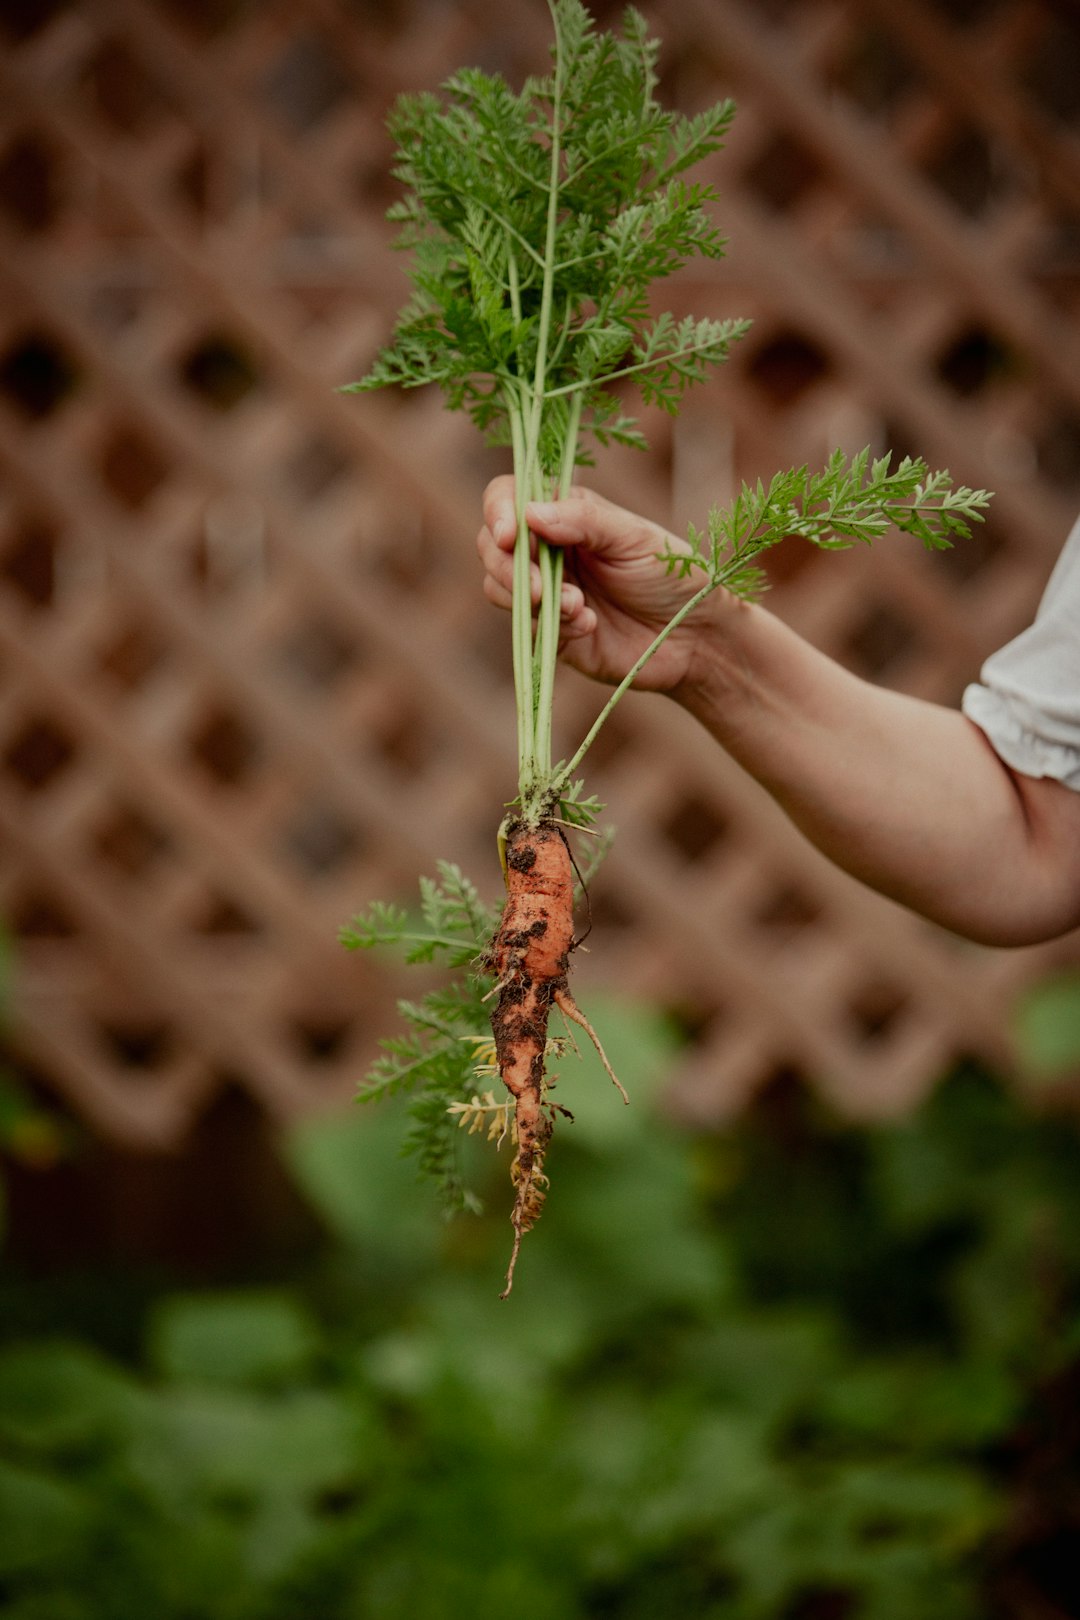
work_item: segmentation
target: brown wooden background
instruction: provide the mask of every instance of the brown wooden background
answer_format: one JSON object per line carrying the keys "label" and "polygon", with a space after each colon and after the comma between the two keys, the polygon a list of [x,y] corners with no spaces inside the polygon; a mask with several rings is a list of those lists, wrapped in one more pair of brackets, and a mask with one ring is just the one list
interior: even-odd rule
{"label": "brown wooden background", "polygon": [[[110,1141],[138,1149],[175,1147],[222,1093],[247,1095],[274,1120],[349,1098],[393,1016],[398,971],[339,951],[336,928],[373,897],[408,898],[438,856],[459,860],[495,895],[494,832],[513,777],[506,620],[481,603],[473,544],[481,487],[502,464],[432,397],[348,399],[333,390],[363,371],[407,290],[382,214],[392,195],[383,122],[391,98],[470,61],[517,79],[545,62],[548,16],[540,0],[3,0],[0,106],[0,905],[17,943],[13,1049],[23,1072]],[[867,443],[915,452],[998,495],[986,533],[944,558],[893,539],[869,555],[778,557],[772,606],[818,644],[872,678],[953,705],[985,655],[1026,622],[1080,502],[1080,14],[1053,0],[650,0],[644,11],[664,42],[664,94],[686,112],[730,91],[741,105],[732,141],[714,167],[730,258],[671,287],[672,308],[754,317],[753,335],[675,425],[651,420],[654,454],[606,461],[594,481],[664,521],[700,520],[736,479]],[[854,1115],[886,1113],[920,1096],[958,1051],[1006,1057],[1009,1006],[1017,988],[1080,953],[1077,938],[1022,952],[985,951],[948,938],[834,872],[790,831],[765,796],[661,699],[632,698],[604,736],[591,777],[621,835],[594,889],[595,930],[579,989],[615,983],[674,1009],[695,1040],[671,1096],[693,1118],[721,1118],[778,1071],[794,1071]],[[568,680],[559,723],[573,742],[596,704],[596,692]]]}

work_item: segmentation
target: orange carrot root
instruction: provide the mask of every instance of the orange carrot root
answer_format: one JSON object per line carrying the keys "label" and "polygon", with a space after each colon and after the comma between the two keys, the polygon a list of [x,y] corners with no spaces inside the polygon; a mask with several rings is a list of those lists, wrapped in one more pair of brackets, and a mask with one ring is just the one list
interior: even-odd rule
{"label": "orange carrot root", "polygon": [[535,826],[519,819],[507,829],[505,858],[508,899],[489,953],[489,965],[497,978],[498,999],[491,1021],[501,1079],[514,1099],[518,1150],[510,1173],[517,1192],[511,1218],[515,1236],[503,1298],[509,1294],[523,1234],[535,1224],[543,1208],[547,1180],[543,1159],[554,1125],[543,1100],[548,1021],[553,1004],[589,1033],[611,1078],[627,1100],[601,1048],[599,1040],[569,992],[566,975],[573,945],[573,866],[566,838],[552,818],[543,818]]}

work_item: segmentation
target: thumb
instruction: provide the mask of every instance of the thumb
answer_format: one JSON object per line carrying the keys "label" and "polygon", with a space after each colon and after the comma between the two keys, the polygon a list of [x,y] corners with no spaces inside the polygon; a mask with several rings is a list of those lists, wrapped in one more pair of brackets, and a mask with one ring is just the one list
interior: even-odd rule
{"label": "thumb", "polygon": [[662,528],[587,490],[582,490],[557,501],[530,502],[526,508],[526,520],[531,530],[550,544],[562,547],[581,546],[599,559],[626,561],[655,556],[671,538]]}

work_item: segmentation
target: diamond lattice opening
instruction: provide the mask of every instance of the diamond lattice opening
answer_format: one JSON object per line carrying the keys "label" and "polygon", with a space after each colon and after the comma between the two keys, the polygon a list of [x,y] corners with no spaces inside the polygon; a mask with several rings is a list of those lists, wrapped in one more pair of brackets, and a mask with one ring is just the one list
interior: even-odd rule
{"label": "diamond lattice opening", "polygon": [[1007,536],[1005,530],[992,515],[983,523],[974,528],[970,536],[961,543],[945,550],[934,550],[929,559],[932,567],[941,574],[948,575],[956,585],[962,585],[987,570],[1007,547]]}
{"label": "diamond lattice opening", "polygon": [[329,691],[351,670],[356,668],[361,658],[359,646],[355,637],[345,632],[326,615],[313,616],[301,622],[278,647],[274,656],[274,663],[290,685],[306,693],[319,693]]}
{"label": "diamond lattice opening", "polygon": [[638,913],[626,898],[613,893],[610,888],[591,889],[587,916],[591,934],[599,938],[605,935],[626,934],[638,925]]}
{"label": "diamond lattice opening", "polygon": [[823,559],[823,552],[802,536],[790,535],[785,538],[784,543],[765,553],[760,562],[770,586],[789,583],[801,575],[818,567]]}
{"label": "diamond lattice opening", "polygon": [[932,7],[943,15],[947,20],[963,25],[976,25],[988,19],[999,7],[1001,0],[931,0]]}
{"label": "diamond lattice opening", "polygon": [[764,931],[778,943],[796,938],[818,921],[822,914],[822,907],[794,884],[782,884],[773,890],[753,914],[753,922],[757,928]]}
{"label": "diamond lattice opening", "polygon": [[12,934],[18,939],[61,940],[75,937],[79,930],[67,907],[52,894],[32,887],[15,898],[10,908]]}
{"label": "diamond lattice opening", "polygon": [[1080,492],[1080,415],[1064,407],[1049,417],[1037,434],[1034,447],[1039,474],[1064,493],[1074,495]]}
{"label": "diamond lattice opening", "polygon": [[179,365],[178,372],[183,385],[204,405],[223,413],[233,410],[260,386],[261,377],[250,351],[243,342],[227,334],[208,334],[188,352]]}
{"label": "diamond lattice opening", "polygon": [[331,491],[351,469],[354,459],[347,451],[323,434],[315,434],[305,440],[285,465],[284,480],[290,494],[299,502],[305,504],[321,499]]}
{"label": "diamond lattice opening", "polygon": [[0,357],[0,394],[28,420],[42,420],[53,416],[75,391],[80,377],[79,369],[60,341],[46,331],[34,331],[23,336]]}
{"label": "diamond lattice opening", "polygon": [[776,405],[782,407],[792,404],[831,372],[830,362],[823,350],[802,334],[794,330],[785,330],[778,333],[760,347],[748,362],[747,373],[766,396]]}
{"label": "diamond lattice opening", "polygon": [[807,147],[786,132],[778,132],[770,137],[757,157],[745,170],[745,179],[760,199],[776,212],[789,212],[817,184],[823,173],[820,163]]}
{"label": "diamond lattice opening", "polygon": [[280,57],[264,81],[264,94],[272,109],[285,126],[297,134],[306,134],[330,115],[350,93],[358,90],[342,70],[336,55],[319,36],[310,33],[294,40]]}
{"label": "diamond lattice opening", "polygon": [[1014,177],[1003,161],[1001,143],[995,143],[981,130],[967,124],[954,132],[942,151],[926,167],[926,176],[947,199],[966,217],[978,218],[987,213],[1013,189]]}
{"label": "diamond lattice opening", "polygon": [[881,681],[902,662],[919,655],[923,645],[917,627],[890,605],[878,604],[870,607],[858,620],[844,641],[843,656],[864,678]]}
{"label": "diamond lattice opening", "polygon": [[52,719],[41,717],[27,720],[6,748],[3,758],[4,768],[28,790],[37,791],[50,787],[70,766],[77,754],[76,742],[66,729]]}
{"label": "diamond lattice opening", "polygon": [[173,840],[165,828],[135,806],[123,803],[112,810],[96,828],[93,839],[93,848],[97,859],[125,878],[144,880],[169,855],[173,847]]}
{"label": "diamond lattice opening", "polygon": [[225,219],[229,211],[225,198],[229,189],[224,162],[217,151],[202,140],[195,140],[175,169],[173,176],[172,193],[200,226],[205,226],[212,220]]}
{"label": "diamond lattice opening", "polygon": [[173,110],[172,99],[161,81],[122,38],[105,40],[86,68],[85,83],[94,112],[109,129],[126,136],[146,136]]}
{"label": "diamond lattice opening", "polygon": [[358,825],[329,806],[321,803],[310,803],[303,806],[286,827],[283,840],[283,850],[291,864],[307,877],[315,879],[330,876],[346,864],[362,849],[364,841]]}
{"label": "diamond lattice opening", "polygon": [[1055,14],[1044,18],[1042,35],[1025,68],[1023,76],[1024,84],[1040,113],[1049,113],[1063,124],[1075,127],[1080,121],[1080,17],[1066,1],[1053,9]]}
{"label": "diamond lattice opening", "polygon": [[240,24],[248,14],[250,7],[242,0],[158,0],[158,4],[170,14],[175,21],[201,40],[208,40]]}
{"label": "diamond lattice opening", "polygon": [[872,1045],[884,1043],[895,1033],[910,1003],[908,994],[897,987],[881,983],[872,983],[863,987],[849,1003],[848,1018],[861,1044]]}
{"label": "diamond lattice opening", "polygon": [[991,331],[980,327],[970,327],[960,332],[940,351],[935,364],[936,375],[945,386],[960,397],[971,397],[984,392],[994,384],[1016,373],[1018,363],[1006,343]]}
{"label": "diamond lattice opening", "polygon": [[879,121],[889,117],[897,108],[899,103],[918,85],[918,74],[897,40],[885,31],[872,25],[856,28],[850,47],[835,74],[835,86],[856,105],[863,114]]}
{"label": "diamond lattice opening", "polygon": [[692,1047],[707,1047],[719,1031],[727,1016],[727,1008],[711,994],[692,993],[665,1006],[665,1012],[686,1044]]}
{"label": "diamond lattice opening", "polygon": [[56,531],[44,523],[31,520],[19,527],[4,553],[0,568],[0,576],[34,608],[45,609],[52,605],[55,592],[59,540]]}
{"label": "diamond lattice opening", "polygon": [[377,731],[375,741],[380,755],[394,771],[405,777],[422,776],[437,750],[437,741],[419,706],[402,703]]}
{"label": "diamond lattice opening", "polygon": [[0,159],[0,209],[10,222],[26,234],[47,233],[56,222],[61,207],[61,159],[49,142],[35,132],[14,139]]}
{"label": "diamond lattice opening", "polygon": [[155,1071],[165,1066],[176,1053],[176,1038],[173,1030],[164,1020],[140,1019],[104,1021],[99,1025],[99,1035],[106,1053],[122,1070],[135,1073]]}
{"label": "diamond lattice opening", "polygon": [[661,823],[660,830],[663,839],[684,862],[691,864],[701,861],[712,855],[728,836],[728,824],[716,805],[704,796],[692,793],[685,796]]}
{"label": "diamond lattice opening", "polygon": [[44,28],[67,7],[69,0],[5,0],[0,15],[0,25],[8,36],[19,42],[30,38]]}
{"label": "diamond lattice opening", "polygon": [[[589,752],[589,769],[591,775],[601,777],[631,760],[638,745],[632,721],[628,720],[623,712],[617,711],[605,722]],[[592,695],[589,691],[590,706]]]}
{"label": "diamond lattice opening", "polygon": [[216,782],[229,787],[243,786],[250,782],[261,762],[262,750],[258,736],[238,715],[222,707],[209,710],[192,734],[189,743],[190,754]]}
{"label": "diamond lattice opening", "polygon": [[263,924],[245,907],[227,895],[215,892],[197,911],[192,926],[193,932],[213,937],[255,937],[263,933]]}
{"label": "diamond lattice opening", "polygon": [[348,1017],[323,1017],[301,1016],[293,1021],[290,1031],[293,1041],[303,1059],[314,1065],[323,1065],[336,1063],[346,1055],[356,1022]]}

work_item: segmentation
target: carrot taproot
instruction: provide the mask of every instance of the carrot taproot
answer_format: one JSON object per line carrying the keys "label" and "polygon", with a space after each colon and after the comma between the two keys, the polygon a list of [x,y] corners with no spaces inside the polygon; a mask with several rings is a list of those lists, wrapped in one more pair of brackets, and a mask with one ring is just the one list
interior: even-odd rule
{"label": "carrot taproot", "polygon": [[573,861],[565,835],[553,817],[543,817],[533,823],[522,818],[511,821],[505,830],[505,872],[507,900],[489,952],[488,965],[496,976],[497,1002],[491,1018],[497,1063],[501,1077],[514,1102],[517,1149],[511,1172],[516,1191],[512,1217],[514,1241],[502,1298],[509,1294],[523,1234],[534,1225],[543,1209],[547,1180],[543,1163],[558,1109],[545,1096],[545,1078],[549,1019],[553,1005],[586,1031],[595,1045],[606,1070],[627,1102],[626,1094],[614,1075],[595,1030],[576,1004],[568,985],[569,962],[575,945]]}

